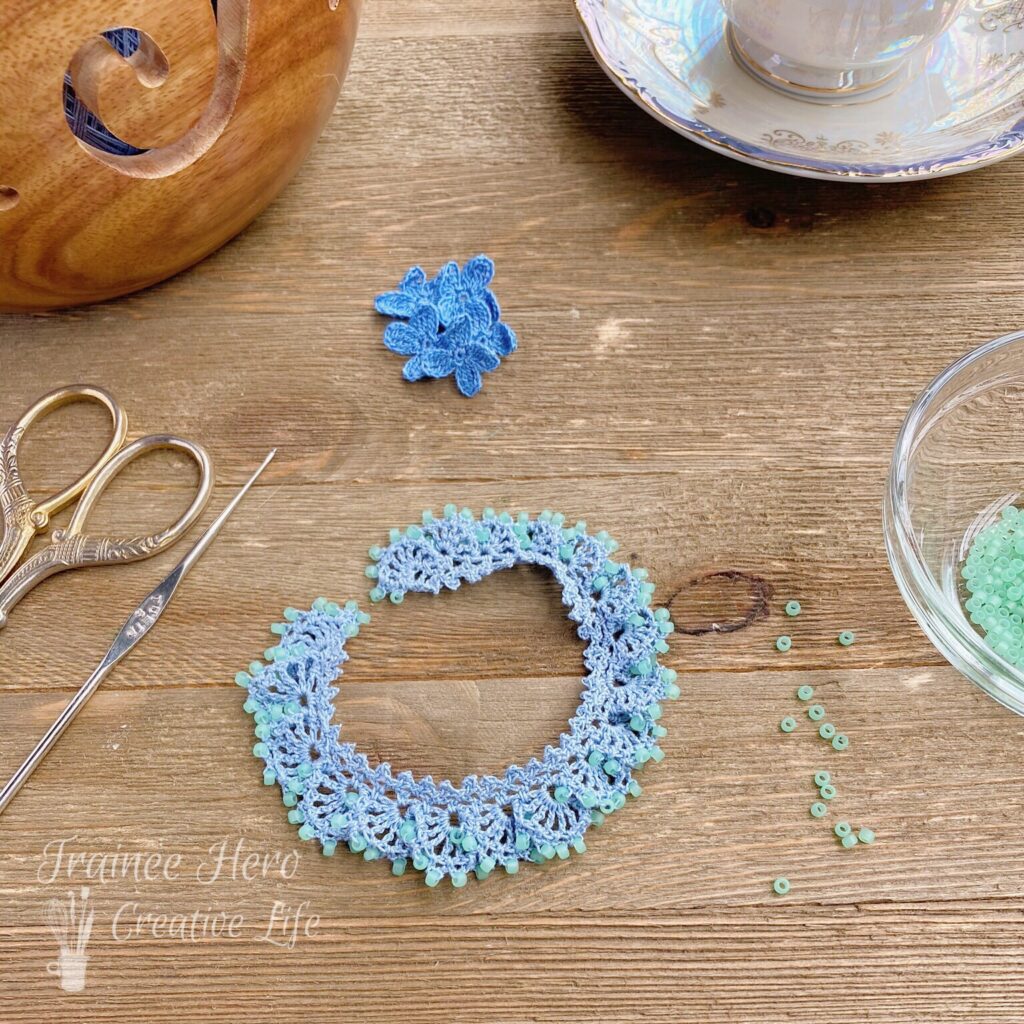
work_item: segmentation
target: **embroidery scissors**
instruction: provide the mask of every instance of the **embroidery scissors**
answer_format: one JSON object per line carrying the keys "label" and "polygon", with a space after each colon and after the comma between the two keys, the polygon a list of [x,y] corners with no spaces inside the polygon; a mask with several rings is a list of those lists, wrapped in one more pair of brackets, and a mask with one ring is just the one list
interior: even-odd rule
{"label": "embroidery scissors", "polygon": [[[55,390],[36,401],[7,432],[0,444],[0,512],[5,530],[0,548],[0,629],[5,625],[11,609],[40,582],[59,572],[98,565],[113,565],[148,559],[176,544],[203,513],[212,493],[213,481],[210,458],[198,444],[164,433],[140,438],[123,447],[128,430],[126,413],[106,390],[91,385],[75,385]],[[199,467],[199,485],[193,501],[179,519],[166,529],[149,534],[120,537],[90,535],[85,531],[88,515],[110,483],[130,462],[155,449],[172,449],[188,455]],[[21,442],[33,424],[64,405],[86,401],[97,402],[109,411],[113,426],[111,439],[97,461],[76,481],[45,501],[35,502],[27,492],[22,481],[18,459]],[[50,544],[15,568],[36,535],[46,530],[51,517],[77,499],[78,504],[67,527],[52,532]]]}

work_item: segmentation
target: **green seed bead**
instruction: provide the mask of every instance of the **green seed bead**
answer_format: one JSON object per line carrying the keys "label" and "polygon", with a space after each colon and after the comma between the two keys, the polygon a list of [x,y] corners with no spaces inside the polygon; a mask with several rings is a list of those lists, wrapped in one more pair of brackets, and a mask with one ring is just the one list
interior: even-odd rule
{"label": "green seed bead", "polygon": [[663,761],[665,757],[664,751],[658,746],[654,746],[651,750],[651,755],[652,759],[655,763],[659,763]]}
{"label": "green seed bead", "polygon": [[443,874],[435,869],[429,869],[424,876],[424,882],[428,887],[433,888],[437,886],[441,880]]}
{"label": "green seed bead", "polygon": [[792,646],[792,640],[790,636],[786,635],[782,635],[777,638],[775,642],[775,646],[778,651],[784,653],[790,650]]}
{"label": "green seed bead", "polygon": [[375,565],[367,565],[364,571],[366,577],[372,580],[375,580],[379,578],[379,568]]}
{"label": "green seed bead", "polygon": [[837,791],[835,787],[830,784],[825,784],[819,788],[819,794],[823,800],[829,801],[835,798]]}
{"label": "green seed bead", "polygon": [[822,818],[827,814],[828,808],[826,804],[819,801],[816,801],[810,807],[810,814],[816,818]]}
{"label": "green seed bead", "polygon": [[826,712],[824,707],[819,704],[811,705],[807,710],[807,716],[813,721],[821,721],[825,716]]}
{"label": "green seed bead", "polygon": [[330,825],[333,830],[339,831],[348,826],[350,820],[346,814],[336,813],[330,817]]}
{"label": "green seed bead", "polygon": [[401,604],[404,600],[405,594],[401,592],[392,592],[388,595],[391,603],[395,605]]}
{"label": "green seed bead", "polygon": [[392,863],[392,874],[397,877],[404,875],[407,868],[407,858],[397,858]]}
{"label": "green seed bead", "polygon": [[462,871],[454,871],[451,876],[451,881],[453,888],[463,888],[467,883],[468,877],[466,872]]}
{"label": "green seed bead", "polygon": [[618,775],[622,771],[620,762],[614,758],[608,758],[603,765],[603,769],[606,774],[610,776]]}
{"label": "green seed bead", "polygon": [[560,786],[555,788],[553,795],[553,799],[558,803],[563,805],[567,803],[570,797],[570,792],[568,788],[564,786]]}
{"label": "green seed bead", "polygon": [[293,607],[286,607],[283,612],[283,616],[287,622],[293,622],[297,620],[300,614],[298,610]]}
{"label": "green seed bead", "polygon": [[461,845],[463,850],[468,853],[475,852],[478,848],[478,841],[471,835],[467,835],[462,840]]}
{"label": "green seed bead", "polygon": [[386,593],[383,589],[376,587],[369,592],[369,599],[374,603],[380,603],[386,597]]}
{"label": "green seed bead", "polygon": [[412,862],[415,870],[425,870],[429,862],[425,853],[418,852],[414,854]]}
{"label": "green seed bead", "polygon": [[308,824],[304,824],[299,830],[299,838],[305,841],[311,840],[314,836],[315,832],[312,826]]}
{"label": "green seed bead", "polygon": [[354,853],[361,853],[365,851],[368,845],[366,839],[361,836],[354,836],[349,840],[348,844],[350,851]]}
{"label": "green seed bead", "polygon": [[514,844],[517,852],[525,852],[531,846],[529,836],[524,833],[516,833]]}
{"label": "green seed bead", "polygon": [[791,883],[786,877],[778,877],[773,881],[772,886],[774,893],[780,896],[784,896],[789,894],[791,890]]}
{"label": "green seed bead", "polygon": [[876,837],[874,832],[869,828],[863,827],[858,830],[857,837],[859,842],[868,845],[872,844],[875,840]]}
{"label": "green seed bead", "polygon": [[265,769],[263,776],[263,782],[265,786],[273,786],[277,780],[275,772],[269,769]]}
{"label": "green seed bead", "polygon": [[576,852],[581,854],[586,852],[587,848],[584,841],[583,837],[580,836],[573,840],[572,846]]}
{"label": "green seed bead", "polygon": [[818,732],[821,738],[826,740],[831,741],[836,734],[836,727],[831,723],[825,722],[820,725]]}
{"label": "green seed bead", "polygon": [[603,825],[606,819],[604,814],[600,811],[596,809],[590,810],[591,822],[595,827],[599,827]]}
{"label": "green seed bead", "polygon": [[858,843],[858,836],[851,834],[845,836],[841,839],[841,843],[844,848],[849,849],[855,847]]}
{"label": "green seed bead", "polygon": [[400,541],[402,537],[402,532],[397,528],[391,528],[389,532],[389,539],[392,544],[394,544]]}
{"label": "green seed bead", "polygon": [[383,549],[378,545],[372,545],[368,550],[368,555],[373,562],[379,561],[383,554]]}
{"label": "green seed bead", "polygon": [[831,744],[834,749],[838,751],[843,751],[849,748],[849,738],[844,734],[838,733],[831,739]]}
{"label": "green seed bead", "polygon": [[837,637],[839,644],[845,647],[851,646],[855,641],[855,632],[848,630],[843,630]]}
{"label": "green seed bead", "polygon": [[410,843],[416,838],[416,826],[412,821],[406,820],[399,826],[398,833],[400,838],[406,843]]}
{"label": "green seed bead", "polygon": [[787,616],[794,617],[799,615],[801,611],[801,606],[799,601],[793,600],[789,600],[785,606],[785,612]]}
{"label": "green seed bead", "polygon": [[480,858],[475,869],[475,873],[478,880],[485,880],[492,873],[496,866],[495,860],[486,856]]}
{"label": "green seed bead", "polygon": [[852,827],[846,820],[837,822],[833,830],[836,836],[841,839],[852,834]]}
{"label": "green seed bead", "polygon": [[568,845],[563,843],[564,844],[558,844],[555,848],[555,852],[558,858],[562,860],[567,860],[570,854]]}
{"label": "green seed bead", "polygon": [[812,686],[808,685],[802,685],[796,690],[796,695],[799,700],[805,702],[811,699],[814,694],[814,690]]}
{"label": "green seed bead", "polygon": [[329,857],[335,854],[337,845],[336,841],[327,839],[322,842],[321,851],[323,855]]}
{"label": "green seed bead", "polygon": [[514,875],[518,873],[519,869],[519,861],[514,859],[510,859],[505,861],[503,865],[504,869],[508,875]]}
{"label": "green seed bead", "polygon": [[781,721],[779,725],[780,730],[786,733],[792,733],[797,727],[797,722],[792,716],[786,716]]}
{"label": "green seed bead", "polygon": [[818,788],[831,784],[831,774],[827,771],[819,771],[814,774],[814,783]]}

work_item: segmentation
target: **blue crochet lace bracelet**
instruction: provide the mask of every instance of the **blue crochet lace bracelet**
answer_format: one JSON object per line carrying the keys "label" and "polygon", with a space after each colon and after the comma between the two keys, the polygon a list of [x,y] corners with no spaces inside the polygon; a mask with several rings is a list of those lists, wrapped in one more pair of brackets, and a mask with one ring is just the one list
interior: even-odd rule
{"label": "blue crochet lace bracelet", "polygon": [[386,763],[373,766],[354,744],[340,741],[340,726],[332,722],[346,644],[370,618],[352,601],[343,607],[320,597],[309,611],[285,610],[284,621],[270,627],[280,640],[235,680],[249,691],[244,707],[255,718],[255,756],[265,761],[264,784],[279,786],[301,840],[318,840],[324,855],[333,855],[341,842],[369,861],[385,858],[399,876],[412,864],[432,887],[448,876],[455,887],[464,887],[471,872],[483,880],[499,866],[513,875],[523,860],[539,863],[585,851],[584,834],[642,791],[633,775],[649,761],[662,761],[661,699],[679,697],[675,671],[657,663],[674,628],[666,608],[650,609],[654,588],[645,571],[611,559],[618,546],[605,532],[590,536],[583,521],[567,527],[563,516],[546,511],[535,519],[486,509],[481,518],[450,505],[440,519],[424,512],[422,524],[392,531],[388,547],[370,549],[371,600],[400,604],[408,592],[437,593],[520,564],[542,566],[555,576],[585,649],[582,701],[557,744],[522,766],[512,765],[500,776],[468,776],[459,786],[392,770]]}

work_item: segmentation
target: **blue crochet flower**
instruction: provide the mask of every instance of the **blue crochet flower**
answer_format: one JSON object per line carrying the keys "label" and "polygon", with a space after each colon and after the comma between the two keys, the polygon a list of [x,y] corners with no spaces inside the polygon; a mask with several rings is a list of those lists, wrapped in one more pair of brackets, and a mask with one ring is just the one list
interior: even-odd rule
{"label": "blue crochet flower", "polygon": [[460,391],[467,397],[473,397],[482,387],[482,373],[497,369],[501,359],[517,349],[515,332],[500,320],[501,312],[497,299],[488,287],[494,275],[494,264],[487,256],[473,257],[462,270],[454,260],[445,265],[435,278],[428,280],[420,266],[410,269],[394,291],[378,295],[374,303],[377,311],[396,320],[385,329],[384,343],[390,350],[409,358],[402,373],[407,381],[454,376]]}
{"label": "blue crochet flower", "polygon": [[501,362],[498,355],[478,338],[471,319],[468,315],[455,320],[449,328],[437,336],[435,343],[422,357],[424,367],[430,377],[443,378],[454,373],[459,390],[467,397],[474,397],[482,387],[482,373],[496,370]]}

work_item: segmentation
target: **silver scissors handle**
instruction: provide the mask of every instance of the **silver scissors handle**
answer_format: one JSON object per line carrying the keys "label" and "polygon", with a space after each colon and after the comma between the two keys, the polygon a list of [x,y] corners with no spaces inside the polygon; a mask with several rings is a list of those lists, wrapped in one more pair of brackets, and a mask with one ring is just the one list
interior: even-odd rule
{"label": "silver scissors handle", "polygon": [[[58,512],[86,490],[104,466],[121,447],[127,435],[127,417],[112,395],[104,389],[90,385],[74,385],[58,389],[38,399],[8,431],[0,442],[0,511],[4,524],[3,540],[0,544],[0,583],[10,574],[36,534],[45,530],[52,515]],[[18,459],[21,441],[31,426],[45,416],[66,405],[82,401],[94,401],[106,407],[112,418],[112,436],[104,451],[91,468],[76,481],[45,501],[35,502],[28,494],[22,481]]]}
{"label": "silver scissors handle", "polygon": [[[0,629],[5,625],[10,611],[24,596],[45,579],[62,571],[99,565],[112,565],[147,559],[175,544],[201,515],[212,493],[213,481],[210,459],[204,449],[194,443],[168,435],[152,435],[132,442],[101,467],[83,494],[67,528],[53,531],[51,544],[26,561],[0,588]],[[190,506],[174,524],[157,533],[128,537],[92,537],[84,532],[88,515],[111,481],[130,463],[145,453],[157,449],[171,449],[184,452],[196,462],[200,473],[199,488]]]}

